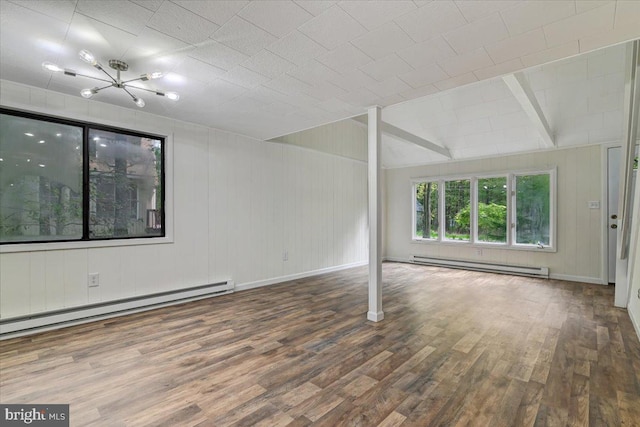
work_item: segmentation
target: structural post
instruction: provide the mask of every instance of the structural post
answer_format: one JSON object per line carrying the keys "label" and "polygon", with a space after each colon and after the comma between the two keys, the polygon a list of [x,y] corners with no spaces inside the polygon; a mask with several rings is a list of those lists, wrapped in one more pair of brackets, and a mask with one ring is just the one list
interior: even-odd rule
{"label": "structural post", "polygon": [[377,322],[384,319],[384,314],[382,310],[382,274],[381,257],[382,247],[381,230],[381,185],[380,181],[381,163],[380,157],[381,151],[381,107],[373,107],[368,110],[368,201],[369,223],[369,305],[367,320]]}

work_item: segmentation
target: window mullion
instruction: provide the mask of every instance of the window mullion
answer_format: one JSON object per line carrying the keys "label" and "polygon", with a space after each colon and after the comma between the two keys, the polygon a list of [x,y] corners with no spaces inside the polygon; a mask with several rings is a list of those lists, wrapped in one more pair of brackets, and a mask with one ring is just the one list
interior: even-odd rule
{"label": "window mullion", "polygon": [[83,128],[83,151],[82,155],[83,163],[82,167],[83,185],[82,204],[83,202],[82,217],[82,240],[89,240],[90,238],[89,234],[90,208],[90,178],[89,155],[90,157],[89,148],[89,127],[85,125]]}

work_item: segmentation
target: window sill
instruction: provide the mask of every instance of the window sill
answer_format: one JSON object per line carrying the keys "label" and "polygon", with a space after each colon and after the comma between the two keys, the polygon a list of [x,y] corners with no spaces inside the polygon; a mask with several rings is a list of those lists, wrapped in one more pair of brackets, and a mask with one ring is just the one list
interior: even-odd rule
{"label": "window sill", "polygon": [[173,239],[167,236],[163,237],[145,238],[118,239],[108,240],[82,241],[53,242],[41,243],[29,243],[5,245],[0,246],[0,254],[10,253],[33,252],[78,249],[89,249],[94,248],[117,247],[149,245],[166,244],[173,243]]}
{"label": "window sill", "polygon": [[466,246],[470,248],[506,250],[524,251],[533,252],[538,252],[557,253],[556,247],[546,246],[543,248],[539,248],[535,245],[509,245],[498,243],[472,243],[467,241],[445,240],[432,240],[416,238],[412,238],[412,244],[438,245],[457,246]]}

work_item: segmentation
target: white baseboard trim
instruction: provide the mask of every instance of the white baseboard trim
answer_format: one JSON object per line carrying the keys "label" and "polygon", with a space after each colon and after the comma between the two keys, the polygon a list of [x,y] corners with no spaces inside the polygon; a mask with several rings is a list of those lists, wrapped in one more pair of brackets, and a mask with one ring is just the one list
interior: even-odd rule
{"label": "white baseboard trim", "polygon": [[640,319],[635,319],[632,312],[627,308],[627,311],[631,320],[632,325],[633,325],[639,340],[640,340]]}
{"label": "white baseboard trim", "polygon": [[305,278],[328,273],[335,272],[351,268],[363,266],[368,264],[368,261],[361,261],[353,263],[330,267],[299,273],[283,276],[262,280],[240,284],[236,284],[235,289],[237,291],[241,291],[277,284],[284,282]]}
{"label": "white baseboard trim", "polygon": [[564,274],[550,273],[549,275],[549,279],[578,282],[602,285],[609,285],[606,283],[600,278],[582,276],[568,275]]}
{"label": "white baseboard trim", "polygon": [[369,311],[367,314],[367,318],[369,321],[378,322],[383,320],[384,318],[384,313],[383,311],[375,312]]}

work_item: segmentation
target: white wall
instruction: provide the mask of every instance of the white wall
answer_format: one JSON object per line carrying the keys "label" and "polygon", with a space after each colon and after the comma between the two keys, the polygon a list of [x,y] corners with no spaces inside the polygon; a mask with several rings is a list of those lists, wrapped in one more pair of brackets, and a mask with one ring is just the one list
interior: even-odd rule
{"label": "white wall", "polygon": [[[386,170],[387,225],[385,255],[389,259],[405,260],[416,254],[447,258],[548,267],[554,278],[602,283],[602,209],[588,209],[587,201],[599,200],[603,210],[605,201],[601,194],[602,166],[600,145],[576,148],[458,162],[451,162],[428,166],[393,169]],[[557,253],[496,249],[483,247],[482,256],[477,256],[475,248],[468,245],[421,243],[412,241],[412,210],[411,178],[541,168],[547,168],[557,165],[557,199],[558,203],[557,242]]]}
{"label": "white wall", "polygon": [[[147,245],[38,251],[0,254],[0,317],[6,318],[160,292],[233,279],[239,289],[273,282],[320,270],[366,262],[367,242],[366,165],[360,162],[285,144],[270,143],[145,113],[0,80],[0,104],[65,117],[158,134],[172,135],[173,165],[173,243]],[[87,273],[100,273],[100,288],[87,288]],[[288,261],[283,261],[283,251],[288,251]]]}

